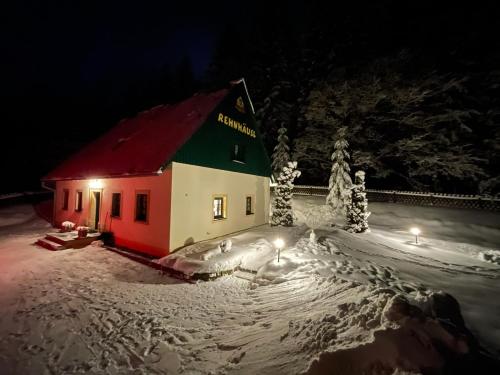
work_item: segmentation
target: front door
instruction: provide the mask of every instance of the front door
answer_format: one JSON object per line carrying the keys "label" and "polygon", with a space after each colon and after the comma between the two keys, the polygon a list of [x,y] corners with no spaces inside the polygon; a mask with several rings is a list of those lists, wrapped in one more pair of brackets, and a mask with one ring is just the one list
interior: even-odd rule
{"label": "front door", "polygon": [[91,190],[90,193],[90,211],[89,224],[90,228],[97,230],[99,230],[100,213],[101,203],[101,194],[102,194],[100,190]]}

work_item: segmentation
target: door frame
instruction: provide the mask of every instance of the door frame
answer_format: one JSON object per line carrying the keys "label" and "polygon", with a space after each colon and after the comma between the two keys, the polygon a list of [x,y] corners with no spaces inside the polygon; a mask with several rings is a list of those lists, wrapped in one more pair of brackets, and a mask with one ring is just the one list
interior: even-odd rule
{"label": "door frame", "polygon": [[[99,225],[101,222],[102,210],[103,192],[103,188],[89,188],[89,213],[88,222],[91,229],[99,230]],[[96,226],[96,216],[95,197],[94,193],[98,192],[100,196],[99,203],[99,208],[98,212],[99,214]]]}

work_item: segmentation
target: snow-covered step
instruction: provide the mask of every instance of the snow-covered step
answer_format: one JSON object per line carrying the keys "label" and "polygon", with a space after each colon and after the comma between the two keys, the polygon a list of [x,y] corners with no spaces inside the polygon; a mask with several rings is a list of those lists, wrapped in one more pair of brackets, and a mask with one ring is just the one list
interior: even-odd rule
{"label": "snow-covered step", "polygon": [[253,273],[241,270],[237,270],[233,272],[233,274],[234,276],[248,281],[252,281],[254,279],[255,275]]}
{"label": "snow-covered step", "polygon": [[64,246],[58,243],[52,241],[46,238],[42,239],[37,240],[36,245],[46,248],[46,249],[55,251],[56,250],[61,250],[65,248]]}

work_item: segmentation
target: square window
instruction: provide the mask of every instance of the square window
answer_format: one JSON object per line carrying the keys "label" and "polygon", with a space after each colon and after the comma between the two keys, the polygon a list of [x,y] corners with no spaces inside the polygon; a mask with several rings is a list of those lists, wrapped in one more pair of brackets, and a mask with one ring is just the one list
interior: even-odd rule
{"label": "square window", "polygon": [[149,196],[149,192],[147,191],[143,191],[139,192],[136,192],[136,196],[135,217],[135,221],[147,223],[148,222],[149,206],[150,201]]}
{"label": "square window", "polygon": [[62,209],[64,210],[68,210],[69,200],[69,189],[64,189],[63,192],[63,202]]}
{"label": "square window", "polygon": [[121,216],[121,193],[112,193],[111,212],[111,217],[116,218],[120,218]]}
{"label": "square window", "polygon": [[76,194],[75,199],[76,197],[75,206],[75,211],[79,212],[82,211],[83,202],[83,195],[82,191],[76,191]]}
{"label": "square window", "polygon": [[245,163],[245,146],[240,144],[235,144],[233,147],[232,156],[232,160],[235,162],[241,163]]}
{"label": "square window", "polygon": [[254,214],[253,205],[253,201],[252,196],[246,196],[246,215],[250,215]]}
{"label": "square window", "polygon": [[215,196],[213,199],[213,219],[215,220],[219,220],[227,218],[226,213],[226,196]]}

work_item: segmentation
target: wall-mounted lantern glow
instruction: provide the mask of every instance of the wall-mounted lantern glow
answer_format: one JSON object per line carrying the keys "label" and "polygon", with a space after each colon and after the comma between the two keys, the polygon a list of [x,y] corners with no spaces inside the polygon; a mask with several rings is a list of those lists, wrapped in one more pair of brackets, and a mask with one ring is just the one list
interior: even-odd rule
{"label": "wall-mounted lantern glow", "polygon": [[283,239],[279,238],[277,238],[274,242],[274,246],[277,248],[278,252],[278,258],[277,260],[279,264],[280,256],[280,252],[283,247],[284,247],[285,243]]}
{"label": "wall-mounted lantern glow", "polygon": [[89,187],[92,189],[101,189],[103,185],[101,181],[97,179],[94,179],[89,181]]}
{"label": "wall-mounted lantern glow", "polygon": [[421,232],[419,228],[415,227],[412,227],[410,230],[410,231],[415,237],[415,243],[418,244],[418,239]]}

